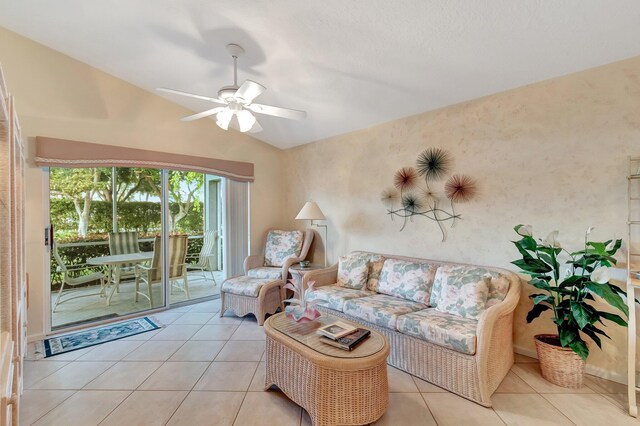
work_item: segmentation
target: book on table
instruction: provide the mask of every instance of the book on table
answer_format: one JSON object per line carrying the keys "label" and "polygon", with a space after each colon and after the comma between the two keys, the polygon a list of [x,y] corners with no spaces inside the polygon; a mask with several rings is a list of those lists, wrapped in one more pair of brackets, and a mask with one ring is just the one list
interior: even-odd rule
{"label": "book on table", "polygon": [[370,331],[365,329],[358,328],[352,333],[342,337],[335,340],[329,338],[325,336],[321,336],[320,339],[323,342],[332,346],[345,350],[352,350],[356,347],[370,335]]}
{"label": "book on table", "polygon": [[317,333],[333,340],[336,340],[342,337],[350,334],[357,330],[357,328],[349,324],[339,321],[337,322],[320,327],[317,331]]}

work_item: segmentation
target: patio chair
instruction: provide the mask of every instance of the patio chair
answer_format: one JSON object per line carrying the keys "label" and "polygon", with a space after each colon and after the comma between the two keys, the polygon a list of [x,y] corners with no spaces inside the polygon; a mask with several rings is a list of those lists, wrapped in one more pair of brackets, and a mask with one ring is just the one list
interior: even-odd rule
{"label": "patio chair", "polygon": [[[99,295],[104,297],[105,281],[105,276],[104,272],[95,272],[88,275],[71,276],[74,272],[87,269],[92,269],[97,267],[85,267],[87,266],[71,267],[67,266],[63,261],[60,256],[56,245],[54,243],[53,254],[58,266],[56,270],[63,273],[63,280],[55,302],[53,308],[53,312],[55,312],[58,305],[73,299],[83,297]],[[69,287],[66,294],[68,294],[78,286],[100,280],[100,291],[97,293],[82,294],[64,299],[63,301],[62,297],[66,286]]]}
{"label": "patio chair", "polygon": [[205,231],[203,237],[203,245],[199,254],[187,255],[187,262],[192,259],[197,259],[197,263],[193,264],[187,263],[187,270],[199,270],[206,281],[207,278],[204,271],[210,272],[214,286],[217,285],[213,271],[218,269],[215,263],[214,249],[218,240],[218,231]]}
{"label": "patio chair", "polygon": [[[156,236],[154,243],[154,248],[153,257],[150,265],[135,265],[135,301],[137,302],[140,295],[148,299],[150,303],[151,308],[153,308],[153,301],[152,284],[158,283],[162,281],[162,242],[161,237]],[[171,288],[177,288],[186,294],[187,299],[190,299],[188,284],[186,262],[185,264],[188,244],[188,237],[185,235],[177,235],[173,236],[169,236],[168,246],[169,264],[169,277]],[[140,283],[141,281],[147,284],[147,295],[140,291]],[[178,281],[182,281],[182,287],[178,285]]]}
{"label": "patio chair", "polygon": [[[139,253],[140,249],[138,239],[137,232],[133,231],[127,232],[109,232],[109,249],[111,255],[129,254],[134,253]],[[135,263],[129,263],[120,265],[113,268],[113,279],[117,290],[121,279],[131,278],[135,278]]]}

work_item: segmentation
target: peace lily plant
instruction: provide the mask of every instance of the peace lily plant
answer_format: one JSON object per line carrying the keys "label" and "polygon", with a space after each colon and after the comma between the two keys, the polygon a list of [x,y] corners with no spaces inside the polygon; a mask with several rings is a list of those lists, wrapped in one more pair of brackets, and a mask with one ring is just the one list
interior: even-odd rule
{"label": "peace lily plant", "polygon": [[512,262],[525,273],[531,276],[529,283],[543,292],[530,295],[533,300],[534,305],[527,315],[527,322],[530,323],[544,312],[550,310],[558,332],[556,342],[550,342],[548,337],[546,342],[570,349],[584,361],[589,356],[589,349],[584,338],[589,338],[601,349],[601,336],[610,338],[601,327],[605,325],[603,319],[626,327],[628,322],[619,315],[599,310],[593,305],[597,296],[628,317],[628,308],[622,297],[625,293],[620,287],[610,283],[610,267],[616,264],[615,254],[621,246],[621,239],[602,242],[588,241],[593,227],[586,230],[583,250],[572,252],[564,249],[558,240],[559,231],[553,231],[544,240],[535,240],[531,225],[518,225],[514,229],[521,239],[513,242],[523,258]]}

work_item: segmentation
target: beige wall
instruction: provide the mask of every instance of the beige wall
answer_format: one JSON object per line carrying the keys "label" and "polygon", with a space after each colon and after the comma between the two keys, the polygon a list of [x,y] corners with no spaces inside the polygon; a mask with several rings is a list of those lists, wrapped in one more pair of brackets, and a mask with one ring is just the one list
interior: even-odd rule
{"label": "beige wall", "polygon": [[33,164],[34,136],[45,136],[163,151],[173,153],[193,154],[254,163],[256,180],[251,189],[251,247],[259,247],[265,230],[272,226],[282,226],[283,200],[283,154],[281,150],[234,131],[226,132],[219,129],[211,119],[188,123],[179,122],[178,118],[190,114],[188,110],[11,32],[0,28],[0,59],[8,87],[15,97],[28,153],[27,186],[27,229],[28,271],[30,275],[30,298],[28,335],[34,337],[44,333],[45,287],[48,283],[44,276],[43,228],[46,214],[43,210],[43,190],[42,171]]}
{"label": "beige wall", "polygon": [[[640,57],[622,62],[399,120],[288,150],[288,217],[292,217],[309,197],[317,201],[329,221],[329,260],[355,249],[514,268],[509,262],[519,255],[510,242],[515,237],[511,227],[519,223],[532,224],[539,234],[559,229],[562,243],[577,249],[588,226],[595,225],[594,240],[626,237],[626,159],[628,155],[640,155]],[[381,190],[391,185],[394,172],[400,167],[413,165],[418,154],[429,146],[442,147],[455,157],[454,170],[476,177],[481,192],[476,201],[457,207],[464,219],[450,229],[447,241],[441,242],[437,225],[419,217],[401,233],[399,220],[391,221],[379,199]],[[589,362],[592,371],[606,370],[620,380],[626,373],[626,353],[625,330],[611,325],[607,331],[614,339],[605,343],[602,353],[594,344]],[[551,322],[538,321],[530,326],[523,320],[531,303],[524,294],[516,315],[515,337],[517,345],[525,352],[534,350],[532,337],[535,333],[553,330]]]}

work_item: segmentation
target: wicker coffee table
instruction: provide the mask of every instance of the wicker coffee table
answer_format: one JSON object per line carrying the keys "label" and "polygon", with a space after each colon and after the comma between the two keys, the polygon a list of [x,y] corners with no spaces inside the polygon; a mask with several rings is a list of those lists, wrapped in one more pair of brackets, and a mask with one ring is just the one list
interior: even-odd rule
{"label": "wicker coffee table", "polygon": [[264,324],[266,335],[266,366],[265,389],[275,385],[285,394],[308,412],[313,425],[360,425],[374,422],[384,414],[388,405],[388,385],[386,360],[389,353],[389,344],[382,335],[372,330],[370,337],[352,351],[344,351],[321,342],[315,331],[321,326],[336,321],[322,316],[316,322],[298,324],[281,313],[270,317]]}

